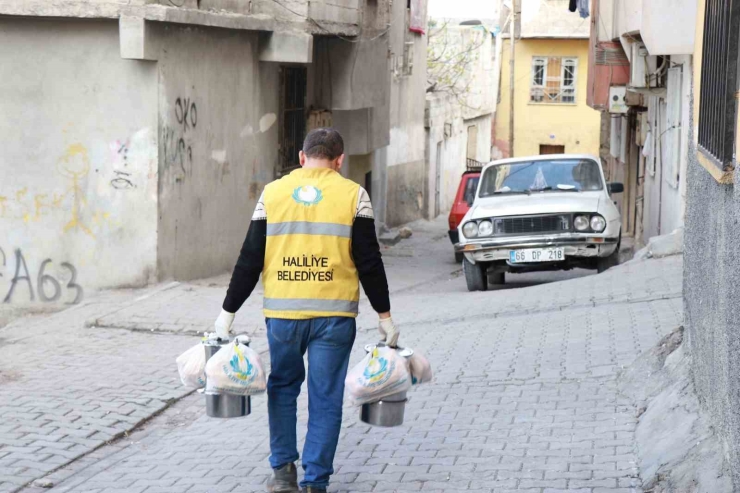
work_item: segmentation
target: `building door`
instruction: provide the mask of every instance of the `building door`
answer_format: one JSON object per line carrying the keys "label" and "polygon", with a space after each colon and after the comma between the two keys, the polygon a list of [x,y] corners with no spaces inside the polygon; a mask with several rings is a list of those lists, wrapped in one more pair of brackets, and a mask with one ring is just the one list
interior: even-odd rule
{"label": "building door", "polygon": [[474,125],[467,127],[467,149],[466,155],[467,159],[477,160],[478,131],[478,127]]}
{"label": "building door", "polygon": [[306,132],[306,102],[307,80],[307,69],[303,67],[280,67],[280,80],[281,88],[280,92],[279,161],[279,175],[285,174],[299,166],[299,158],[298,154],[302,147]]}
{"label": "building door", "polygon": [[540,150],[540,155],[559,154],[565,154],[565,145],[544,145],[542,144],[539,146]]}
{"label": "building door", "polygon": [[434,217],[436,218],[441,212],[441,188],[442,166],[441,158],[442,152],[442,141],[438,142],[436,147],[435,170],[435,188]]}
{"label": "building door", "polygon": [[370,198],[371,202],[373,201],[372,190],[372,172],[370,171],[365,174],[365,182],[364,187]]}

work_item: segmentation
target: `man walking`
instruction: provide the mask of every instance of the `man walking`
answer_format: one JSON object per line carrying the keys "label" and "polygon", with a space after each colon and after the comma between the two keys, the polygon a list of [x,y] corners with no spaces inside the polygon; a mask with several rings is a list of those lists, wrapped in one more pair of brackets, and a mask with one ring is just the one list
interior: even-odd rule
{"label": "man walking", "polygon": [[379,315],[379,329],[384,340],[395,348],[399,333],[391,318],[387,280],[375,232],[373,211],[367,191],[338,173],[345,157],[342,137],[335,129],[319,128],[309,133],[299,154],[301,168],[266,186],[256,208],[227,292],[222,311],[215,324],[217,333],[228,334],[236,312],[252,292],[262,274],[264,289],[264,306],[271,363],[267,392],[271,451],[270,461],[274,474],[267,486],[269,493],[299,492],[295,462],[299,457],[297,449],[297,398],[306,375],[303,358],[308,353],[309,422],[302,459],[304,478],[301,483],[302,491],[308,493],[325,492],[333,471],[333,462],[341,426],[344,385],[351,349],[355,339],[360,280],[373,308]]}

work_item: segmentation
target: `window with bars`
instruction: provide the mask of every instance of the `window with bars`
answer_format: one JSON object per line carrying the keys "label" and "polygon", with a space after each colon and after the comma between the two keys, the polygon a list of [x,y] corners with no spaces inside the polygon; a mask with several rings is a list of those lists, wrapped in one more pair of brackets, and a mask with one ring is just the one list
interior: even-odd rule
{"label": "window with bars", "polygon": [[733,161],[737,113],[737,103],[735,96],[738,86],[738,34],[740,30],[740,2],[736,0],[707,0],[705,10],[699,114],[698,142],[701,153],[722,170],[731,166]]}
{"label": "window with bars", "polygon": [[280,129],[279,133],[280,145],[280,168],[281,173],[287,172],[299,166],[299,152],[302,148],[306,132],[306,105],[307,69],[302,67],[282,67],[280,74],[281,91],[280,96]]}
{"label": "window with bars", "polygon": [[561,103],[572,104],[576,102],[576,84],[578,59],[574,57],[534,57],[532,61],[532,73],[530,101],[534,103]]}

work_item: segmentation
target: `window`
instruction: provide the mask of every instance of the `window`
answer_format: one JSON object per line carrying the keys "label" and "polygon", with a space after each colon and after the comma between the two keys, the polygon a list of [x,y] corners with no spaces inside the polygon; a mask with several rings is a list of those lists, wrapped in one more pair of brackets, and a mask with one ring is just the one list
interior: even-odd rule
{"label": "window", "polygon": [[472,207],[480,178],[479,176],[472,176],[466,180],[464,195],[464,199],[467,204]]}
{"label": "window", "polygon": [[536,103],[561,103],[572,104],[576,102],[576,82],[578,59],[571,57],[534,57],[532,63],[532,76],[530,101]]}
{"label": "window", "polygon": [[599,163],[591,160],[554,159],[496,165],[488,168],[484,174],[479,196],[483,197],[511,193],[529,193],[533,191],[549,192],[554,191],[597,191],[603,189]]}
{"label": "window", "polygon": [[731,0],[707,0],[705,11],[699,114],[698,144],[702,155],[721,171],[730,166],[733,160],[737,109],[735,95],[737,90],[738,34],[740,30],[740,2]]}
{"label": "window", "polygon": [[397,77],[406,77],[413,74],[414,46],[414,41],[406,41],[404,44],[403,53],[400,55],[392,55],[393,76]]}
{"label": "window", "polygon": [[281,88],[280,99],[280,115],[281,119],[279,133],[280,146],[279,153],[281,173],[284,173],[299,166],[299,158],[298,154],[302,147],[306,132],[306,112],[305,103],[306,99],[307,71],[304,67],[282,67],[280,77]]}

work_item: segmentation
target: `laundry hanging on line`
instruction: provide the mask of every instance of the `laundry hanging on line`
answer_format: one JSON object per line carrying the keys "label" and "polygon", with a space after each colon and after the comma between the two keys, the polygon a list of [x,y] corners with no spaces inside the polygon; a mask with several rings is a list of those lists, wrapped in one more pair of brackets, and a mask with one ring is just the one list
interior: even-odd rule
{"label": "laundry hanging on line", "polygon": [[590,16],[589,8],[589,4],[590,0],[570,0],[568,8],[570,12],[574,12],[578,11],[581,18],[586,18]]}

